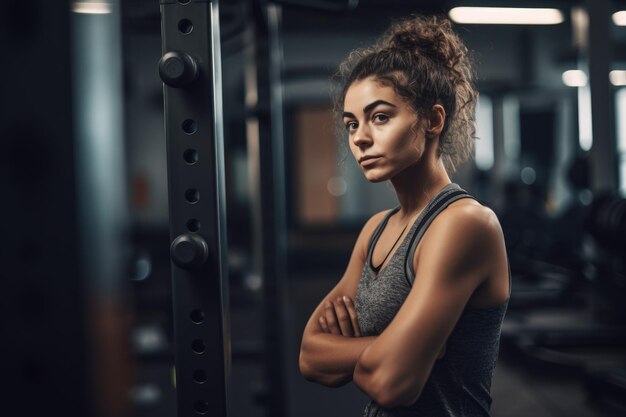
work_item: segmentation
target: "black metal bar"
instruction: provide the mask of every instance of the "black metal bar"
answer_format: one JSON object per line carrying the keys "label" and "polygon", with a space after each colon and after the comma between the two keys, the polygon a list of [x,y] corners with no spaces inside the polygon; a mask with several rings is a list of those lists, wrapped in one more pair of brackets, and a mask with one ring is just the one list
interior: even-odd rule
{"label": "black metal bar", "polygon": [[284,171],[282,87],[281,75],[282,67],[282,48],[280,42],[280,8],[261,0],[254,0],[254,13],[253,54],[249,58],[247,75],[248,141],[252,185],[253,228],[255,232],[255,243],[253,247],[254,266],[263,278],[264,344],[264,366],[267,385],[264,397],[267,416],[282,417],[286,415],[286,351],[285,346],[286,286],[286,221]]}
{"label": "black metal bar", "polygon": [[[288,413],[286,400],[289,396],[287,381],[286,365],[288,354],[286,338],[287,330],[287,272],[286,268],[287,250],[287,228],[284,137],[283,132],[284,123],[283,116],[284,112],[282,83],[283,55],[281,30],[282,8],[277,5],[269,5],[267,9],[268,41],[268,59],[270,126],[270,138],[271,155],[264,155],[262,167],[266,183],[273,191],[270,195],[264,196],[263,201],[273,211],[267,212],[266,217],[273,216],[272,229],[267,229],[263,236],[264,243],[273,240],[273,253],[269,252],[265,255],[273,258],[273,268],[264,271],[265,287],[265,310],[267,319],[265,332],[267,353],[266,371],[271,379],[268,409],[268,416],[285,417]],[[272,181],[271,187],[267,182]]]}
{"label": "black metal bar", "polygon": [[618,159],[615,134],[613,96],[609,80],[609,72],[611,63],[612,49],[611,22],[610,18],[611,2],[607,0],[587,0],[586,5],[589,15],[589,40],[588,44],[589,80],[591,95],[591,117],[593,142],[590,154],[592,169],[592,181],[593,191],[613,190],[617,189],[618,179]]}
{"label": "black metal bar", "polygon": [[177,401],[178,417],[209,414],[213,416],[226,416],[226,386],[230,363],[230,334],[228,312],[228,283],[225,258],[226,252],[226,229],[223,143],[221,109],[221,86],[218,1],[211,2],[198,0],[185,1],[161,0],[163,58],[159,64],[159,71],[164,82],[165,122],[167,144],[168,176],[173,292]]}

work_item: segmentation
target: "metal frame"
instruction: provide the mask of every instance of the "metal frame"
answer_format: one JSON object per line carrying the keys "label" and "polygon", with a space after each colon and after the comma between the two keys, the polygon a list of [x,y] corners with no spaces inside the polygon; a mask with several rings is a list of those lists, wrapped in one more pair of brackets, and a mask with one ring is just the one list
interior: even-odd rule
{"label": "metal frame", "polygon": [[254,232],[253,257],[254,270],[261,275],[263,282],[264,341],[263,364],[266,385],[262,396],[267,415],[271,417],[282,417],[287,415],[286,405],[287,387],[285,339],[286,327],[285,319],[287,310],[286,293],[286,216],[283,135],[283,115],[281,74],[282,66],[282,49],[279,32],[281,13],[280,5],[269,4],[266,0],[253,0],[254,23],[251,32],[251,47],[248,51],[246,74],[246,93],[248,144],[251,188],[252,222]]}
{"label": "metal frame", "polygon": [[230,364],[230,329],[228,311],[228,278],[225,259],[226,249],[223,137],[222,131],[219,20],[217,1],[192,0],[188,1],[161,0],[161,26],[163,56],[159,64],[160,75],[164,82],[165,123],[167,150],[169,202],[172,267],[177,403],[178,417],[209,414],[213,416],[227,416],[226,388]]}
{"label": "metal frame", "polygon": [[583,4],[587,9],[589,18],[588,37],[587,45],[602,45],[602,47],[587,47],[587,56],[591,94],[591,117],[593,145],[590,151],[590,158],[592,170],[592,186],[594,192],[598,192],[618,189],[618,173],[619,159],[615,133],[614,98],[608,77],[611,65],[613,52],[612,38],[610,28],[610,18],[611,2],[607,0],[588,0]]}

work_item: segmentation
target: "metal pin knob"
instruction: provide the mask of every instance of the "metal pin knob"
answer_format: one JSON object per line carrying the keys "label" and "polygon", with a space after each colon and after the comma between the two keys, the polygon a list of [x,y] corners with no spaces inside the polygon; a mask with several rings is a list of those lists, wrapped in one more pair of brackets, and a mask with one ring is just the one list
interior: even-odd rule
{"label": "metal pin knob", "polygon": [[170,255],[174,263],[178,266],[184,269],[190,269],[198,267],[204,264],[207,260],[209,251],[207,243],[205,242],[203,238],[195,234],[185,233],[175,238],[170,247]]}
{"label": "metal pin knob", "polygon": [[163,82],[169,86],[179,88],[187,85],[193,82],[198,76],[199,72],[199,68],[195,59],[185,52],[177,51],[170,51],[163,55],[158,64],[159,74]]}

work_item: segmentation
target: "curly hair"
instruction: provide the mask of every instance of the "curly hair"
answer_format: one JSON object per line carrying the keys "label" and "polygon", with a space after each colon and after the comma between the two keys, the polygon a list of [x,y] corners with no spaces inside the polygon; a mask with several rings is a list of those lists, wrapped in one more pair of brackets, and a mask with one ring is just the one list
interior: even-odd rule
{"label": "curly hair", "polygon": [[341,86],[335,98],[335,113],[340,116],[347,90],[354,82],[373,76],[380,82],[393,88],[395,92],[405,99],[418,114],[424,114],[436,104],[442,105],[446,112],[446,119],[441,133],[438,152],[448,172],[454,172],[459,164],[471,157],[476,134],[475,115],[476,104],[478,95],[474,86],[474,74],[467,48],[452,28],[452,24],[447,18],[419,16],[412,16],[394,23],[373,46],[351,52],[341,64],[335,76]]}

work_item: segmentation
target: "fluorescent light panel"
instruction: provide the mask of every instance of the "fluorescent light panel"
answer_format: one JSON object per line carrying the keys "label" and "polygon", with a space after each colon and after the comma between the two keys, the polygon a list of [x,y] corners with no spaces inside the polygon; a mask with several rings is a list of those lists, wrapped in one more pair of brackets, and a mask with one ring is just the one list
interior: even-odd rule
{"label": "fluorescent light panel", "polygon": [[449,15],[452,20],[457,23],[476,24],[513,24],[536,25],[550,25],[562,23],[564,21],[564,17],[560,10],[556,9],[542,8],[511,8],[489,7],[457,7],[449,10]]}
{"label": "fluorescent light panel", "polygon": [[[588,82],[588,78],[586,74],[583,70],[566,70],[562,75],[562,80],[565,85],[571,87],[579,87],[586,86]],[[609,72],[609,77],[611,84],[615,86],[626,86],[626,70],[613,70]]]}
{"label": "fluorescent light panel", "polygon": [[619,12],[615,12],[612,16],[612,19],[615,25],[622,26],[626,26],[626,11],[617,11]]}
{"label": "fluorescent light panel", "polygon": [[610,71],[609,76],[611,83],[616,86],[626,86],[626,70],[614,70]]}
{"label": "fluorescent light panel", "polygon": [[108,14],[112,12],[112,5],[107,2],[75,2],[71,4],[71,11],[75,13],[86,14]]}
{"label": "fluorescent light panel", "polygon": [[581,87],[587,85],[587,76],[585,72],[581,70],[568,70],[562,73],[562,80],[565,85],[571,87]]}

